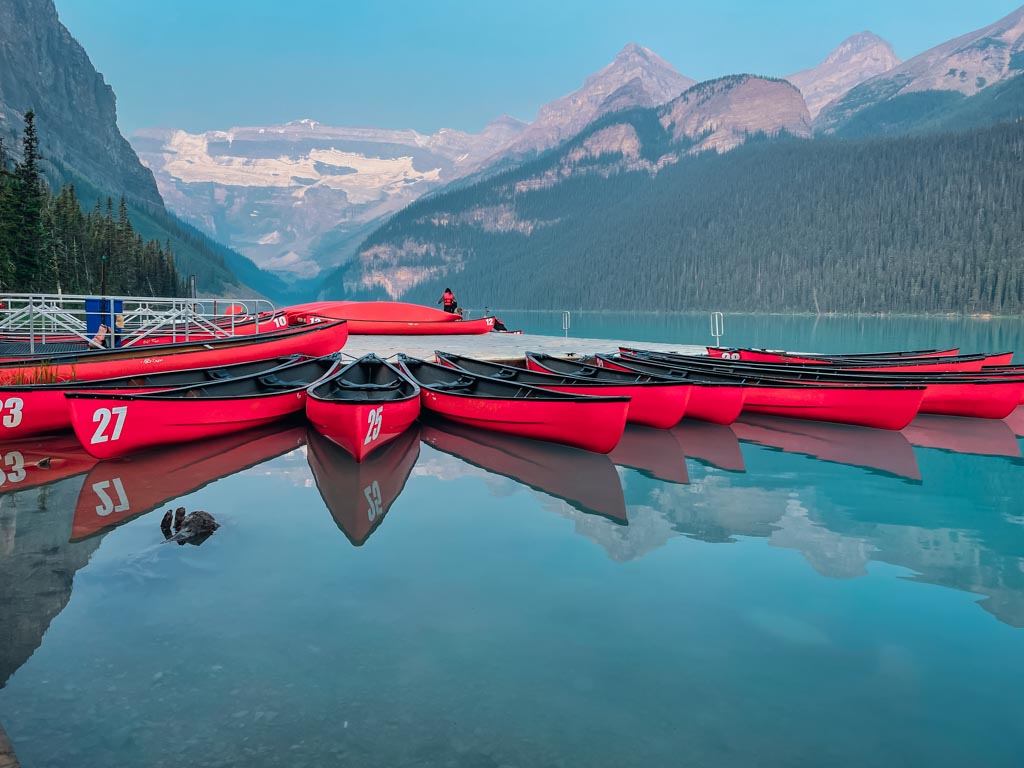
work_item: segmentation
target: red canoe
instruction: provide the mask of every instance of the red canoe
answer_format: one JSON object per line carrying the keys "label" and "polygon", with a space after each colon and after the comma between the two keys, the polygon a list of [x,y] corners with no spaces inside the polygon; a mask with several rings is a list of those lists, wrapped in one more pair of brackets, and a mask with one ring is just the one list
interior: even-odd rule
{"label": "red canoe", "polygon": [[336,356],[292,363],[263,375],[241,377],[225,381],[138,395],[96,394],[81,392],[67,393],[73,429],[87,451],[97,458],[108,459],[151,447],[210,438],[272,423],[304,409],[307,388],[335,370],[338,364]]}
{"label": "red canoe", "polygon": [[632,353],[624,355],[625,360],[636,360],[680,367],[686,370],[722,373],[778,381],[850,386],[875,385],[919,385],[925,387],[920,413],[994,419],[1002,419],[1011,413],[1024,397],[1024,378],[1019,370],[1013,379],[1006,370],[972,373],[925,373],[921,374],[842,370],[820,367],[770,365],[695,358],[684,358],[656,353]]}
{"label": "red canoe", "polygon": [[494,317],[462,320],[458,315],[419,305],[397,302],[358,302],[332,301],[298,305],[284,309],[291,323],[302,324],[314,324],[325,319],[344,319],[349,321],[350,332],[354,335],[478,335],[493,331]]}
{"label": "red canoe", "polygon": [[646,375],[656,379],[688,384],[691,388],[684,415],[684,419],[695,419],[722,425],[731,424],[741,413],[745,396],[743,387],[702,381],[697,377],[677,376],[663,372],[652,374],[634,368],[625,363],[619,364],[601,356],[587,358],[569,359],[558,358],[541,353],[528,352],[526,358],[528,367],[532,370],[557,374],[591,376],[590,370],[597,369],[608,374],[623,373],[633,376]]}
{"label": "red canoe", "polygon": [[143,393],[207,382],[220,381],[235,377],[269,372],[274,368],[296,362],[301,356],[291,356],[210,368],[197,368],[115,378],[27,385],[0,385],[0,439],[9,439],[71,429],[70,414],[65,393],[73,391],[85,391],[111,393]]}
{"label": "red canoe", "polygon": [[832,361],[855,360],[906,360],[953,356],[959,353],[959,348],[939,350],[925,350],[894,352],[824,355],[802,353],[795,353],[779,350],[736,348],[706,347],[707,353],[711,357],[752,362],[823,365]]}
{"label": "red canoe", "polygon": [[301,328],[292,328],[270,333],[193,343],[185,343],[155,347],[89,351],[66,356],[36,357],[0,363],[0,384],[25,384],[77,380],[90,380],[207,367],[213,367],[298,354],[318,357],[340,351],[348,337],[347,325],[343,320]]}
{"label": "red canoe", "polygon": [[87,472],[96,463],[96,459],[87,454],[73,435],[58,435],[48,437],[13,440],[0,443],[0,494],[10,493],[44,485]]}
{"label": "red canoe", "polygon": [[[615,358],[599,357],[607,362],[624,360],[626,365],[650,373],[661,371],[704,377],[714,380],[731,381],[745,390],[743,410],[747,412],[895,430],[901,429],[909,423],[919,411],[925,392],[925,386],[847,383],[834,385],[815,382],[797,382],[768,376],[693,366],[688,363],[673,364],[632,357]],[[725,361],[705,361],[717,363]]]}
{"label": "red canoe", "polygon": [[[284,310],[271,313],[262,313],[258,316],[247,316],[235,318],[234,323],[230,318],[212,323],[220,330],[216,332],[211,330],[206,326],[193,326],[189,328],[187,341],[196,341],[225,338],[225,336],[240,336],[260,334],[285,329],[290,325]],[[133,347],[159,345],[177,343],[186,341],[185,328],[164,328],[142,336],[135,334],[126,334],[122,347]]]}
{"label": "red canoe", "polygon": [[395,367],[372,354],[363,357],[345,366],[309,390],[306,405],[307,417],[318,431],[350,453],[357,462],[406,431],[420,414],[420,388]]}
{"label": "red canoe", "polygon": [[[810,358],[788,367],[803,367],[854,372],[919,373],[980,372],[984,366],[1002,365],[1012,356],[1012,352],[990,355],[981,354],[906,360],[841,360],[815,361]],[[777,366],[786,367],[786,363],[774,362],[755,362],[714,357],[620,347],[620,353],[624,355],[664,360],[670,362],[702,362],[712,364],[759,365],[767,369]]]}
{"label": "red canoe", "polygon": [[674,426],[683,418],[693,387],[689,384],[672,382],[652,376],[607,371],[603,377],[599,368],[589,368],[593,373],[572,376],[529,370],[437,351],[435,355],[439,363],[475,374],[557,391],[583,395],[630,397],[627,419],[630,423],[663,429]]}
{"label": "red canoe", "polygon": [[559,392],[482,377],[436,364],[400,355],[399,366],[421,387],[423,408],[456,422],[503,433],[560,443],[600,453],[608,453],[620,439],[626,422],[629,399],[622,397],[595,397]]}
{"label": "red canoe", "polygon": [[826,461],[879,471],[917,481],[921,480],[921,474],[913,448],[904,435],[899,432],[820,422],[803,421],[746,413],[732,428],[740,440],[778,449],[788,453],[802,454]]}
{"label": "red canoe", "polygon": [[528,440],[432,419],[422,426],[422,441],[431,447],[461,459],[467,463],[511,479],[565,502],[578,511],[604,517],[623,525],[628,524],[626,506],[618,473],[608,456],[565,446]]}
{"label": "red canoe", "polygon": [[116,526],[197,490],[215,481],[294,450],[305,443],[307,425],[287,425],[275,424],[226,436],[153,451],[123,459],[101,462],[95,465],[85,480],[76,504],[71,540],[79,540]]}
{"label": "red canoe", "polygon": [[380,525],[391,507],[403,490],[419,455],[420,431],[418,425],[414,424],[392,441],[359,463],[350,455],[315,430],[308,430],[307,460],[318,490],[339,529],[354,546],[360,547]]}

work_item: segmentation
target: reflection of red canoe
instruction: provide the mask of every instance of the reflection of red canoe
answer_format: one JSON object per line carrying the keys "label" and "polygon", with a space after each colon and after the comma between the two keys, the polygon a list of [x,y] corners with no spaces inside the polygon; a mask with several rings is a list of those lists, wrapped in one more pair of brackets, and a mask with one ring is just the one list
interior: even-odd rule
{"label": "reflection of red canoe", "polygon": [[624,432],[621,440],[608,455],[614,464],[635,469],[653,478],[667,482],[679,484],[689,484],[689,479],[684,455],[680,446],[669,430],[629,425]]}
{"label": "reflection of red canoe", "polygon": [[[437,361],[442,364],[468,371],[475,374],[573,394],[630,397],[626,421],[631,423],[663,429],[673,426],[683,419],[693,386],[639,374],[628,374],[623,372],[603,371],[599,368],[591,367],[592,375],[569,375],[540,370],[520,368],[443,352],[435,352]],[[602,379],[602,374],[609,377],[620,376],[633,381]],[[527,365],[531,354],[527,353]]]}
{"label": "reflection of red canoe", "polygon": [[419,305],[397,302],[362,302],[328,301],[298,305],[284,309],[291,323],[315,323],[324,318],[349,320],[349,332],[356,335],[474,335],[487,333],[493,329],[494,317],[461,320],[458,315]]}
{"label": "reflection of red canoe", "polygon": [[596,397],[577,395],[502,381],[399,355],[399,366],[422,388],[422,405],[424,409],[454,421],[487,430],[564,444],[601,453],[609,452],[621,437],[626,421],[629,399],[622,397]]}
{"label": "reflection of red canoe", "polygon": [[216,480],[296,449],[304,444],[307,426],[293,424],[285,426],[277,424],[223,437],[141,454],[135,457],[97,463],[87,476],[77,502],[72,531],[72,540],[82,539],[159,507],[167,502],[195,491]]}
{"label": "reflection of red canoe", "polygon": [[1004,420],[1015,434],[1024,438],[1024,406],[1018,408]]}
{"label": "reflection of red canoe", "polygon": [[263,375],[248,376],[146,394],[130,395],[71,392],[66,394],[73,429],[87,451],[98,458],[106,459],[125,455],[134,451],[181,442],[203,440],[268,424],[304,410],[307,388],[332,372],[338,364],[335,355],[288,364]]}
{"label": "reflection of red canoe", "polygon": [[360,462],[313,429],[307,435],[307,460],[320,494],[339,528],[354,546],[361,546],[377,528],[402,491],[419,456],[420,427],[415,424],[395,439]]}
{"label": "reflection of red canoe", "polygon": [[914,480],[920,480],[921,476],[915,453],[905,436],[898,432],[872,429],[846,425],[798,421],[776,417],[745,414],[732,428],[740,440],[779,449],[788,453],[797,453],[827,461],[881,471]]}
{"label": "reflection of red canoe", "polygon": [[17,491],[43,485],[86,472],[96,464],[96,460],[85,452],[74,435],[68,434],[6,441],[0,442],[0,494]]}
{"label": "reflection of red canoe", "polygon": [[0,384],[29,384],[37,382],[68,381],[73,379],[88,380],[225,365],[297,354],[316,356],[331,354],[343,348],[348,335],[347,324],[340,322],[263,334],[193,343],[137,348],[90,351],[64,356],[42,356],[0,362]]}
{"label": "reflection of red canoe", "polygon": [[1016,458],[1022,455],[1020,445],[1007,422],[1002,420],[983,420],[945,416],[922,415],[916,418],[902,433],[915,446],[940,449],[956,453]]}
{"label": "reflection of red canoe", "polygon": [[692,420],[685,420],[671,430],[671,431],[687,458],[692,458],[702,463],[732,472],[745,472],[745,465],[741,449],[735,433],[730,426]]}
{"label": "reflection of red canoe", "polygon": [[419,415],[421,406],[421,393],[419,387],[395,367],[371,354],[352,362],[309,390],[306,402],[306,415],[318,431],[346,450],[358,461],[403,433]]}
{"label": "reflection of red canoe", "polygon": [[422,426],[422,438],[425,443],[438,450],[455,456],[470,464],[509,478],[565,501],[577,510],[606,517],[621,524],[627,524],[626,506],[618,474],[613,463],[607,456],[551,443],[539,442],[467,427],[453,423],[431,420]]}

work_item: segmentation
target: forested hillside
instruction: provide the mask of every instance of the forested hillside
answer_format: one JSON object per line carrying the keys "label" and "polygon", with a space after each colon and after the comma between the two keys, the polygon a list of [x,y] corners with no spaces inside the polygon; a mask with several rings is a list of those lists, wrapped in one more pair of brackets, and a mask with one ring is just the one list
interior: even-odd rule
{"label": "forested hillside", "polygon": [[[428,276],[402,295],[404,300],[432,301],[446,284],[453,285],[463,304],[539,308],[624,308],[675,310],[895,312],[1022,312],[1024,303],[1024,121],[964,132],[879,139],[756,139],[724,155],[704,153],[662,168],[657,174],[627,170],[612,154],[590,161],[592,173],[576,173],[548,186],[535,184],[586,141],[586,135],[535,162],[482,183],[416,203],[392,219],[364,243],[361,261],[343,277],[351,284],[372,269],[373,249],[401,253],[401,269],[415,269],[418,262]],[[657,142],[657,128],[644,111],[624,114],[647,146]]]}
{"label": "forested hillside", "polygon": [[40,171],[39,141],[35,131],[34,117],[30,111],[25,117],[25,132],[19,161],[12,164],[0,142],[0,290],[8,292],[34,292],[83,294],[100,292],[156,296],[183,295],[184,286],[177,272],[170,244],[144,239],[133,227],[125,197],[121,198],[115,214],[113,199],[98,200],[90,214],[83,211],[74,186],[66,185],[55,195],[51,193]]}

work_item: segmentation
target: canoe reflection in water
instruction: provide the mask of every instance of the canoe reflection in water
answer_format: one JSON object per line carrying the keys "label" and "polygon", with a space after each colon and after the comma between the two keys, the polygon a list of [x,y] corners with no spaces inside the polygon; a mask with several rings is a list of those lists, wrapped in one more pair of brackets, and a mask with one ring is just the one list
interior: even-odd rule
{"label": "canoe reflection in water", "polygon": [[801,454],[825,461],[859,467],[872,471],[878,471],[915,481],[922,480],[916,456],[908,439],[899,432],[847,425],[789,419],[780,417],[745,413],[733,426],[734,432],[741,440],[791,453]]}
{"label": "canoe reflection in water", "polygon": [[419,456],[420,428],[414,421],[411,427],[389,443],[373,452],[361,462],[357,462],[348,452],[310,427],[307,437],[307,460],[319,493],[339,528],[354,546],[361,547],[380,525],[394,502],[402,492]]}
{"label": "canoe reflection in water", "polygon": [[621,440],[608,455],[614,464],[637,470],[651,478],[674,484],[688,484],[689,480],[683,450],[673,435],[669,430],[631,425],[627,425]]}
{"label": "canoe reflection in water", "polygon": [[307,426],[286,421],[213,439],[144,452],[120,459],[99,462],[90,471],[79,494],[72,530],[72,541],[83,539],[157,508],[166,502],[197,490],[214,481],[290,452],[305,444]]}
{"label": "canoe reflection in water", "polygon": [[932,415],[920,415],[901,431],[914,446],[939,449],[954,453],[1013,458],[1022,457],[1021,448],[1008,421]]}
{"label": "canoe reflection in water", "polygon": [[509,478],[564,501],[579,511],[604,517],[618,524],[628,525],[626,508],[618,473],[612,460],[606,455],[561,445],[476,429],[448,421],[430,419],[423,422],[422,438],[425,443],[438,450],[461,459],[470,464]]}
{"label": "canoe reflection in water", "polygon": [[45,485],[86,472],[98,462],[86,453],[75,436],[68,433],[49,436],[30,437],[0,442],[0,495]]}
{"label": "canoe reflection in water", "polygon": [[745,465],[739,442],[731,425],[722,425],[696,420],[685,419],[670,430],[686,457],[693,459],[705,465],[732,472],[745,472]]}
{"label": "canoe reflection in water", "polygon": [[1004,420],[1017,437],[1024,437],[1024,406],[1020,406]]}

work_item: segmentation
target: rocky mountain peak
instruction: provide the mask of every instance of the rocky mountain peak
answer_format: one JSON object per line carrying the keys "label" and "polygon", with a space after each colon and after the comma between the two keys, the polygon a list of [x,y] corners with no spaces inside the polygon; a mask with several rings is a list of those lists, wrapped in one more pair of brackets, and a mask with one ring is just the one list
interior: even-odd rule
{"label": "rocky mountain peak", "polygon": [[846,94],[850,90],[865,81],[892,69],[901,63],[890,44],[872,32],[865,31],[847,38],[817,67],[792,74],[786,78],[800,90],[806,101],[811,117],[815,117],[825,106]]}

